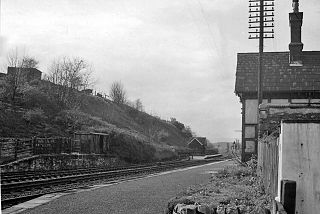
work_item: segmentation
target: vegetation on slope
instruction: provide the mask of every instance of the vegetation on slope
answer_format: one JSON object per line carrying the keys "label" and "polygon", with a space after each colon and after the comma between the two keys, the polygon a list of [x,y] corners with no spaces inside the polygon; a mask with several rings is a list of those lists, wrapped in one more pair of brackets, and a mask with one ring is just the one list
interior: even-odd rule
{"label": "vegetation on slope", "polygon": [[76,91],[75,90],[73,100],[78,105],[69,107],[61,104],[50,93],[48,87],[52,87],[47,81],[35,81],[25,86],[24,90],[18,94],[14,103],[8,101],[5,99],[0,100],[0,133],[1,137],[31,137],[36,136],[40,137],[69,136],[78,131],[85,132],[98,132],[111,133],[115,136],[114,141],[114,152],[125,159],[136,162],[150,160],[157,160],[174,156],[170,146],[179,147],[186,146],[188,136],[171,123],[152,116],[123,104],[117,104],[110,100]]}
{"label": "vegetation on slope", "polygon": [[128,101],[123,86],[120,82],[116,82],[111,86],[110,95],[115,99],[111,100],[81,90],[87,88],[90,71],[90,66],[82,58],[72,58],[64,57],[54,61],[49,68],[48,73],[44,80],[29,80],[25,69],[36,69],[38,61],[31,57],[24,57],[20,59],[16,53],[8,56],[8,64],[12,72],[6,76],[2,75],[0,79],[0,137],[44,137],[63,136],[70,137],[76,132],[100,132],[113,134],[113,151],[120,156],[131,161],[147,161],[173,157],[172,147],[185,147],[188,140],[192,136],[190,128],[186,128],[183,124],[175,120],[165,121],[145,113],[140,98],[134,102]]}

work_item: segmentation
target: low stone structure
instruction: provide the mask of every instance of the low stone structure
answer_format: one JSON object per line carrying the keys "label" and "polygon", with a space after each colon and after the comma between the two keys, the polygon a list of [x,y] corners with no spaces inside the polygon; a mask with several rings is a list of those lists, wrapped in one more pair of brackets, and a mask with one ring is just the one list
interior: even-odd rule
{"label": "low stone structure", "polygon": [[18,75],[23,78],[26,82],[30,82],[36,80],[41,80],[41,78],[42,72],[39,70],[35,68],[31,68],[13,67],[8,67],[7,71],[7,75],[8,77],[13,76],[13,77]]}
{"label": "low stone structure", "polygon": [[49,154],[45,155],[39,155],[28,158],[23,159],[7,164],[1,166],[1,172],[10,172],[34,170],[56,170],[73,169],[81,168],[104,167],[110,167],[123,166],[125,163],[118,158],[114,156],[107,155],[87,154]]}
{"label": "low stone structure", "polygon": [[206,205],[199,205],[195,204],[193,205],[177,204],[174,209],[173,212],[173,214],[207,214],[215,214],[217,210],[211,209]]}
{"label": "low stone structure", "polygon": [[165,213],[168,214],[234,214],[245,213],[244,209],[237,208],[233,209],[232,210],[229,206],[228,208],[222,205],[220,206],[210,206],[206,204],[200,204],[195,202],[192,197],[184,197],[178,198],[180,197],[176,197],[169,200],[167,209]]}

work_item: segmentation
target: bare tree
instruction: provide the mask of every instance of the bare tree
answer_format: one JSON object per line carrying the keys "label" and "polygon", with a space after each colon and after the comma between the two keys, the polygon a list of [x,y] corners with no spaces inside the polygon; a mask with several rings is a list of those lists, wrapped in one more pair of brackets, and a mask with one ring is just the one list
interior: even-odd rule
{"label": "bare tree", "polygon": [[18,50],[17,48],[13,50],[13,48],[7,55],[7,66],[14,67],[19,67],[19,64],[20,66],[22,61],[21,58],[23,58],[19,56]]}
{"label": "bare tree", "polygon": [[76,57],[74,58],[64,57],[57,60],[54,60],[49,68],[49,74],[47,75],[47,79],[51,82],[55,84],[65,86],[70,88],[80,90],[78,89],[83,89],[89,86],[90,84],[90,80],[89,82],[90,76],[92,71],[91,68],[86,61],[80,58]]}
{"label": "bare tree", "polygon": [[143,107],[142,103],[140,99],[137,99],[135,102],[135,109],[137,109],[139,111],[143,111]]}
{"label": "bare tree", "polygon": [[136,108],[136,106],[135,102],[128,100],[126,100],[125,104],[133,108]]}
{"label": "bare tree", "polygon": [[24,68],[38,68],[39,61],[38,61],[33,57],[28,56],[24,56],[22,62]]}
{"label": "bare tree", "polygon": [[7,65],[8,67],[12,67],[31,68],[38,68],[39,61],[34,57],[26,54],[25,55],[25,51],[22,52],[24,52],[22,55],[17,48],[10,50],[9,53],[7,55]]}
{"label": "bare tree", "polygon": [[127,100],[126,93],[126,92],[121,82],[113,82],[110,89],[109,95],[112,100],[116,103],[121,104],[125,104]]}
{"label": "bare tree", "polygon": [[90,81],[92,70],[91,66],[84,60],[80,58],[76,57],[72,58],[66,57],[54,60],[49,68],[49,73],[46,78],[49,81],[59,86],[55,87],[55,91],[59,99],[62,103],[67,104],[73,93],[76,90],[86,89],[91,84]]}
{"label": "bare tree", "polygon": [[38,63],[38,61],[33,57],[25,55],[20,55],[17,48],[8,53],[7,58],[7,66],[5,67],[13,67],[13,70],[7,75],[3,92],[5,97],[10,98],[12,102],[13,101],[14,101],[17,95],[22,88],[26,83],[26,77],[24,71],[24,69],[29,68],[33,68],[37,67]]}

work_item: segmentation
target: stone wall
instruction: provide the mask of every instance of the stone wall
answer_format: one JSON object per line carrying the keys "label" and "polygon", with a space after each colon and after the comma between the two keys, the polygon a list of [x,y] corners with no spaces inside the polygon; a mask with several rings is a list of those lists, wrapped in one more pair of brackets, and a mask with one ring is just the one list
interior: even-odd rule
{"label": "stone wall", "polygon": [[9,164],[1,165],[1,172],[5,172],[37,170],[55,170],[72,169],[80,168],[103,167],[111,167],[122,166],[126,164],[125,162],[114,156],[106,155],[86,154],[88,155],[78,154],[59,154],[55,155],[40,155],[29,158],[22,159],[18,161],[13,162]]}

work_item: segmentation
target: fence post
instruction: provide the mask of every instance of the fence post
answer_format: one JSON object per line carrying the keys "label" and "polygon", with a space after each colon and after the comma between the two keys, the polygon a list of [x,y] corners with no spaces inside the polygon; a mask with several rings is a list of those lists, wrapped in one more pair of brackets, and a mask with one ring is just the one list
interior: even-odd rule
{"label": "fence post", "polygon": [[70,147],[70,153],[71,153],[75,152],[72,150],[74,149],[72,140],[71,139],[71,138],[66,139],[69,141]]}
{"label": "fence post", "polygon": [[280,201],[284,208],[287,213],[288,214],[295,214],[296,200],[296,183],[295,181],[285,180],[281,180],[281,196]]}
{"label": "fence post", "polygon": [[18,146],[18,140],[17,139],[13,140],[15,141],[15,146],[14,151],[15,151],[14,155],[14,159],[17,160]]}
{"label": "fence post", "polygon": [[32,137],[32,149],[33,155],[36,155],[36,150],[35,146],[36,142],[36,138],[34,137]]}
{"label": "fence post", "polygon": [[63,140],[64,139],[60,138],[56,141],[58,141],[58,145],[59,151],[58,149],[58,154],[61,154],[62,152]]}

